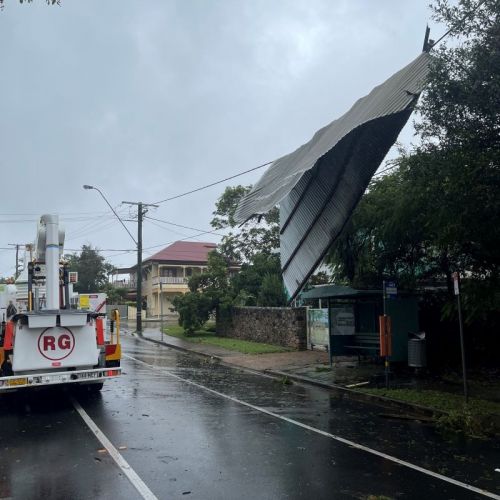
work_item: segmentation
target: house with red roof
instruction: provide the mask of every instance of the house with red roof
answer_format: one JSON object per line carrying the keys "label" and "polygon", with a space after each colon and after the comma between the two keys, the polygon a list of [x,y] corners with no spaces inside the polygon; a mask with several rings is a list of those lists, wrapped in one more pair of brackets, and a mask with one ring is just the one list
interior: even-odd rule
{"label": "house with red roof", "polygon": [[[142,286],[142,292],[147,302],[147,317],[159,317],[162,310],[164,316],[171,314],[173,297],[188,292],[188,280],[193,275],[202,273],[207,270],[208,254],[216,249],[216,243],[201,242],[177,241],[143,261],[142,272],[143,277]],[[125,270],[130,273],[130,278],[127,282],[128,288],[132,291],[135,287],[135,280],[136,266]],[[231,264],[230,269],[235,272],[239,271],[239,266]],[[118,287],[120,282],[114,282]],[[117,270],[123,272],[124,270]]]}

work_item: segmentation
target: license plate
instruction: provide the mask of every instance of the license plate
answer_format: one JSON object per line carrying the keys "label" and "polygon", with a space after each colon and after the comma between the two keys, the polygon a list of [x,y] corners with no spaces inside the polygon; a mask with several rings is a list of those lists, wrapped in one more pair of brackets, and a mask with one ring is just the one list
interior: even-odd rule
{"label": "license plate", "polygon": [[27,385],[27,379],[25,378],[20,378],[16,379],[12,379],[8,381],[8,385],[11,386]]}

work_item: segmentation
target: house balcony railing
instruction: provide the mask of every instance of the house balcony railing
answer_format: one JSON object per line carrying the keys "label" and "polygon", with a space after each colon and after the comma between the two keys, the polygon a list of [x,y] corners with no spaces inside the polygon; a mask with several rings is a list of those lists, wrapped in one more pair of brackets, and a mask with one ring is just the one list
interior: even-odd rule
{"label": "house balcony railing", "polygon": [[155,277],[153,278],[152,279],[152,286],[156,286],[160,284],[160,282],[165,285],[187,285],[189,277]]}
{"label": "house balcony railing", "polygon": [[135,280],[130,281],[126,280],[128,281],[116,281],[111,283],[114,287],[119,288],[135,289],[136,288],[136,284]]}

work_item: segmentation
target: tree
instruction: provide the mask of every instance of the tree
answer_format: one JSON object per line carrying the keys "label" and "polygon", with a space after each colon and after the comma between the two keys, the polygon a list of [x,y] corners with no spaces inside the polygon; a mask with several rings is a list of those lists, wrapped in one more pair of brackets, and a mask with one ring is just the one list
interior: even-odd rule
{"label": "tree", "polygon": [[[427,88],[419,105],[420,121],[416,126],[421,139],[420,145],[409,152],[402,152],[395,163],[397,168],[390,175],[372,182],[342,234],[332,248],[328,258],[335,276],[358,286],[379,286],[384,277],[393,276],[410,289],[431,280],[447,282],[450,299],[452,294],[452,272],[457,271],[466,276],[464,300],[468,305],[471,321],[500,306],[500,226],[490,222],[500,220],[500,2],[492,0],[478,1],[465,0],[451,4],[446,0],[436,0],[433,7],[435,18],[450,27],[454,43],[449,46],[445,43],[433,51],[433,60]],[[488,291],[488,301],[476,293],[478,286]]]}
{"label": "tree", "polygon": [[[54,4],[60,5],[60,0],[45,0],[45,3],[48,5],[56,5]],[[19,3],[23,4],[24,3],[33,3],[33,0],[19,0]],[[4,7],[4,0],[0,0],[0,12]]]}
{"label": "tree", "polygon": [[216,203],[216,209],[213,214],[211,225],[215,229],[231,228],[232,230],[223,238],[219,247],[220,252],[233,261],[242,262],[251,260],[252,256],[258,253],[270,254],[279,250],[279,210],[275,208],[259,218],[246,221],[239,229],[234,217],[239,202],[252,186],[245,187],[240,185],[233,187],[227,187],[224,192]]}
{"label": "tree", "polygon": [[217,251],[213,251],[208,254],[207,271],[201,274],[193,275],[189,280],[188,284],[190,291],[182,295],[176,296],[173,301],[174,308],[179,314],[179,325],[183,327],[186,333],[191,334],[197,329],[201,327],[220,307],[229,307],[232,300],[232,292],[230,286],[228,261]]}
{"label": "tree", "polygon": [[287,298],[283,284],[283,282],[279,274],[265,274],[260,287],[258,298],[258,305],[262,307],[282,307],[287,305]]}
{"label": "tree", "polygon": [[231,277],[229,271],[229,260],[217,251],[213,251],[208,255],[207,271],[201,274],[192,276],[188,283],[190,291],[186,294],[175,297],[173,304],[175,309],[179,314],[179,325],[183,326],[186,333],[192,333],[199,328],[212,316],[226,315],[233,306],[257,306],[268,307],[285,306],[287,301],[279,269],[279,259],[276,255],[256,254],[252,257],[252,261],[243,264],[241,272]]}
{"label": "tree", "polygon": [[[235,275],[232,281],[233,294],[238,305],[243,306],[260,306],[264,307],[279,306],[286,306],[286,301],[281,274],[279,256],[275,254],[257,253],[252,256],[250,261],[243,264],[239,273]],[[266,291],[263,295],[262,290],[267,276]],[[269,289],[274,287],[273,292]],[[275,298],[279,296],[281,300]]]}
{"label": "tree", "polygon": [[418,109],[422,114],[422,121],[416,125],[427,149],[454,147],[467,150],[473,149],[491,152],[498,151],[500,136],[500,4],[497,0],[462,0],[456,5],[448,0],[436,0],[432,7],[435,19],[446,24],[451,31],[449,38],[453,39],[453,45],[447,45],[447,39],[435,51],[428,84]]}
{"label": "tree", "polygon": [[106,283],[102,288],[101,286],[100,291],[107,294],[107,299],[108,303],[113,304],[125,304],[127,301],[126,297],[128,292],[127,293],[127,289],[113,286],[111,283]]}
{"label": "tree", "polygon": [[82,293],[87,293],[99,291],[107,285],[108,281],[108,274],[112,271],[113,266],[105,261],[105,258],[100,255],[97,248],[93,249],[90,245],[83,245],[82,250],[80,254],[72,254],[64,256],[68,263],[69,271],[78,271],[78,282],[74,286],[74,291]]}
{"label": "tree", "polygon": [[176,296],[173,300],[174,309],[179,313],[179,325],[182,326],[187,334],[193,334],[197,329],[201,328],[204,324],[209,319],[212,308],[212,302],[210,296],[197,292],[189,292],[185,294]]}

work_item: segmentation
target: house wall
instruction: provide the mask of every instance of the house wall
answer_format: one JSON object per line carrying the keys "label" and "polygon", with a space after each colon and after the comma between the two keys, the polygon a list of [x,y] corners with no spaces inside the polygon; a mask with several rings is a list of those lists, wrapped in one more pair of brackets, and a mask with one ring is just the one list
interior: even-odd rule
{"label": "house wall", "polygon": [[[177,265],[152,263],[151,270],[147,275],[147,279],[143,281],[143,293],[147,300],[147,308],[149,317],[159,317],[161,314],[161,300],[163,304],[163,315],[166,316],[174,314],[171,310],[173,307],[172,301],[175,296],[187,293],[189,290],[187,281],[192,274],[200,274],[206,270],[206,266],[201,265],[187,264]],[[160,278],[162,282],[162,289],[161,294],[159,283]]]}
{"label": "house wall", "polygon": [[289,308],[235,307],[225,315],[217,314],[216,331],[218,335],[249,340],[302,350],[307,348],[307,307]]}

